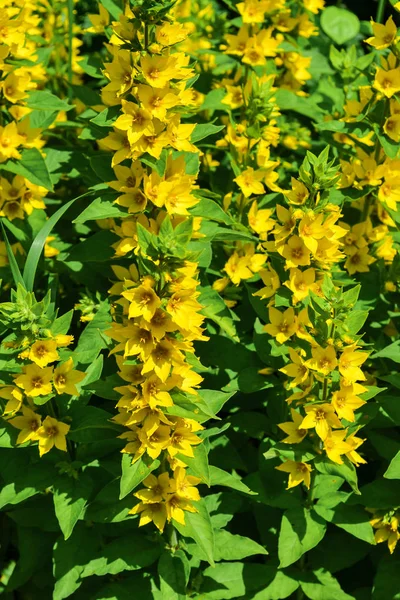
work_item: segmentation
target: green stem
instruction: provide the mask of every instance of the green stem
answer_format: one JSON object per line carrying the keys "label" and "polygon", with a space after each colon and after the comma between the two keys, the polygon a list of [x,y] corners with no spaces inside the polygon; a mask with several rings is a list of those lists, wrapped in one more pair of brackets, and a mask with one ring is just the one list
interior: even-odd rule
{"label": "green stem", "polygon": [[384,15],[385,9],[386,0],[379,0],[376,16],[376,22],[378,23],[382,23]]}
{"label": "green stem", "polygon": [[70,98],[72,95],[72,88],[71,88],[73,76],[73,67],[72,69],[73,61],[73,27],[74,23],[73,4],[73,0],[67,0],[68,4],[68,31],[69,45],[68,68],[68,81],[69,83],[68,94]]}
{"label": "green stem", "polygon": [[167,527],[167,533],[168,543],[171,548],[175,550],[177,548],[178,544],[178,540],[177,533],[175,527],[171,524],[170,523]]}
{"label": "green stem", "polygon": [[147,51],[149,44],[149,25],[146,23],[145,22],[144,29],[144,49]]}

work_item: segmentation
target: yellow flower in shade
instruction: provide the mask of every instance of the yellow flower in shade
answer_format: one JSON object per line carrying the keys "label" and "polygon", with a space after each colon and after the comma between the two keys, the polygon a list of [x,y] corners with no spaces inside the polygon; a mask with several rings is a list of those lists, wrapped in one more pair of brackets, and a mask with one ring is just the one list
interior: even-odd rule
{"label": "yellow flower in shade", "polygon": [[160,502],[156,503],[147,504],[140,502],[134,507],[129,511],[129,514],[140,514],[139,527],[143,526],[152,522],[153,522],[160,532],[162,533],[164,529],[167,518],[167,512],[165,504]]}
{"label": "yellow flower in shade", "polygon": [[331,431],[331,427],[336,428],[342,428],[342,424],[336,415],[333,406],[324,402],[323,404],[318,404],[305,406],[305,410],[307,414],[300,424],[300,429],[308,429],[315,428],[317,435],[324,441]]}
{"label": "yellow flower in shade", "polygon": [[103,29],[108,26],[110,21],[110,17],[108,11],[99,3],[99,15],[89,14],[88,16],[92,24],[92,27],[88,28],[87,31],[93,33],[101,33],[105,30]]}
{"label": "yellow flower in shade", "polygon": [[348,271],[349,275],[352,275],[357,272],[369,272],[369,265],[377,260],[369,254],[368,245],[361,248],[353,247],[349,250],[349,254],[344,266]]}
{"label": "yellow flower in shade", "polygon": [[38,430],[41,425],[41,417],[28,407],[22,407],[23,416],[18,416],[11,419],[8,422],[16,428],[21,430],[18,436],[17,440],[17,444],[22,444],[28,441],[35,440],[36,436]]}
{"label": "yellow flower in shade", "polygon": [[339,391],[334,392],[332,396],[332,404],[337,414],[340,419],[345,419],[351,422],[355,421],[354,411],[367,403],[355,395],[353,391],[353,386],[342,387]]}
{"label": "yellow flower in shade", "polygon": [[331,346],[328,345],[325,349],[319,346],[312,348],[312,358],[308,360],[306,364],[311,369],[316,371],[324,376],[328,375],[335,369],[337,365],[337,361],[335,349]]}
{"label": "yellow flower in shade", "polygon": [[48,394],[52,392],[52,384],[51,382],[53,374],[53,368],[51,367],[42,368],[37,365],[32,363],[23,368],[23,374],[19,375],[15,380],[15,384],[24,390],[25,394],[28,396],[34,397]]}
{"label": "yellow flower in shade", "polygon": [[308,490],[310,485],[312,467],[308,463],[302,462],[298,462],[289,460],[278,466],[274,468],[278,470],[289,473],[289,476],[287,489],[294,487],[302,483],[304,483]]}
{"label": "yellow flower in shade", "polygon": [[284,193],[290,204],[297,205],[303,205],[309,197],[309,191],[307,187],[301,182],[292,177],[291,180],[292,190],[283,192]]}
{"label": "yellow flower in shade", "polygon": [[263,299],[272,297],[280,286],[280,282],[279,277],[275,270],[269,266],[266,268],[264,268],[259,271],[259,274],[264,285],[262,288],[253,294],[255,296],[259,296]]}
{"label": "yellow flower in shade", "polygon": [[374,511],[374,518],[370,520],[370,523],[376,531],[374,536],[376,543],[381,543],[387,541],[389,550],[392,555],[400,538],[400,534],[398,530],[400,514],[394,510],[386,512],[382,511]]}
{"label": "yellow flower in shade", "polygon": [[54,372],[53,380],[54,386],[58,394],[64,393],[75,396],[80,394],[79,393],[75,385],[81,382],[86,376],[86,374],[80,371],[73,369],[73,360],[71,356],[67,361],[57,366]]}
{"label": "yellow flower in shade", "polygon": [[7,400],[7,404],[4,408],[3,415],[13,414],[20,410],[23,402],[24,396],[23,392],[17,387],[11,386],[4,386],[0,385],[0,398]]}
{"label": "yellow flower in shade", "polygon": [[400,114],[398,113],[387,118],[383,127],[384,131],[393,141],[398,142],[400,141]]}
{"label": "yellow flower in shade", "polygon": [[324,449],[326,452],[329,459],[338,464],[342,464],[343,462],[341,456],[351,451],[352,447],[347,441],[343,441],[347,433],[347,430],[340,431],[330,432],[328,436],[324,439]]}
{"label": "yellow flower in shade", "polygon": [[150,321],[161,304],[161,301],[149,283],[146,283],[122,293],[123,297],[129,300],[129,318],[132,318],[142,316],[148,321]]}
{"label": "yellow flower in shade", "polygon": [[237,86],[227,85],[226,88],[227,93],[221,102],[229,106],[233,110],[240,107],[244,104],[243,92],[241,87]]}
{"label": "yellow flower in shade", "polygon": [[28,358],[33,362],[35,362],[38,366],[43,367],[47,366],[50,363],[55,361],[59,359],[59,355],[57,351],[57,345],[56,341],[52,340],[39,340],[32,345],[30,349]]}
{"label": "yellow flower in shade", "polygon": [[300,443],[305,438],[307,434],[307,430],[299,427],[303,421],[303,417],[295,410],[291,408],[291,413],[293,422],[287,422],[279,424],[277,426],[289,436],[282,440],[283,443]]}
{"label": "yellow flower in shade", "polygon": [[195,486],[201,483],[201,479],[190,475],[186,475],[186,469],[179,466],[174,469],[174,478],[170,480],[169,485],[169,492],[177,495],[188,500],[198,501],[200,498],[199,492]]}
{"label": "yellow flower in shade", "polygon": [[250,197],[253,194],[257,195],[262,194],[265,192],[264,186],[261,182],[265,175],[265,173],[263,170],[259,170],[255,171],[252,167],[249,167],[233,180],[237,183],[237,184],[246,198]]}
{"label": "yellow flower in shade", "polygon": [[396,211],[397,209],[397,203],[400,202],[400,185],[398,176],[391,176],[386,178],[383,184],[379,187],[378,198],[381,202],[386,204],[389,209]]}
{"label": "yellow flower in shade", "polygon": [[290,388],[297,387],[306,381],[308,376],[309,372],[308,368],[298,352],[292,348],[289,348],[289,352],[290,358],[292,362],[286,365],[278,371],[282,372],[289,377],[293,378],[289,385]]}
{"label": "yellow flower in shade", "polygon": [[360,367],[367,359],[369,355],[368,352],[363,352],[355,351],[351,348],[347,348],[341,355],[339,361],[339,370],[341,375],[349,382],[364,381],[366,378],[362,371]]}
{"label": "yellow flower in shade", "polygon": [[310,264],[310,250],[306,246],[303,240],[298,235],[293,235],[283,247],[283,249],[281,252],[282,256],[286,259],[286,267],[291,268],[301,266],[306,266]]}
{"label": "yellow flower in shade", "polygon": [[168,472],[164,472],[157,477],[151,473],[143,482],[146,489],[141,489],[133,495],[146,504],[151,503],[156,503],[161,502],[166,499],[169,488],[169,476]]}
{"label": "yellow flower in shade", "polygon": [[374,35],[371,37],[365,40],[366,43],[374,47],[375,49],[380,50],[387,48],[395,42],[397,34],[397,28],[392,16],[390,16],[385,24],[376,23],[373,21],[371,21],[372,30]]}
{"label": "yellow flower in shade", "polygon": [[277,342],[282,344],[295,334],[297,329],[297,319],[294,310],[291,306],[282,313],[274,307],[269,307],[269,315],[270,323],[264,326],[264,330],[272,336],[276,338]]}
{"label": "yellow flower in shade", "polygon": [[39,453],[41,457],[55,446],[58,449],[67,452],[66,440],[66,436],[70,428],[70,426],[47,415],[42,425],[36,432],[36,437],[39,441]]}
{"label": "yellow flower in shade", "polygon": [[384,70],[378,67],[376,74],[374,82],[373,87],[384,95],[385,97],[390,98],[395,94],[400,91],[400,67],[394,69]]}
{"label": "yellow flower in shade", "polygon": [[363,458],[361,457],[357,450],[364,442],[366,440],[355,436],[358,430],[347,437],[346,442],[350,445],[352,449],[346,453],[347,458],[357,467],[361,464],[365,464],[368,462]]}
{"label": "yellow flower in shade", "polygon": [[195,513],[199,511],[192,505],[190,500],[184,498],[177,494],[171,494],[166,502],[166,508],[168,521],[174,520],[183,525],[185,525],[185,520],[184,511]]}

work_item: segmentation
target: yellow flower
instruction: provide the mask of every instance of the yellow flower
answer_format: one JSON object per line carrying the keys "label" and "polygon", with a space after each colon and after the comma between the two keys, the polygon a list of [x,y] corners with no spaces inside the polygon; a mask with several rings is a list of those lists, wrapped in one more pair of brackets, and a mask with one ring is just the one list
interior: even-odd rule
{"label": "yellow flower", "polygon": [[283,247],[282,251],[280,251],[282,255],[286,260],[286,267],[291,268],[301,266],[306,266],[310,264],[310,251],[306,246],[303,240],[298,235],[293,235]]}
{"label": "yellow flower", "polygon": [[324,441],[331,431],[331,427],[336,428],[342,428],[342,424],[336,415],[332,406],[326,403],[311,405],[304,407],[307,414],[300,424],[300,429],[306,429],[315,428],[317,435]]}
{"label": "yellow flower", "polygon": [[200,496],[196,486],[202,481],[198,478],[190,475],[186,475],[186,469],[180,466],[177,466],[174,471],[174,479],[171,479],[169,483],[169,492],[176,494],[180,497],[189,500],[197,501],[200,500]]}
{"label": "yellow flower", "polygon": [[335,350],[333,347],[328,345],[325,349],[319,346],[312,348],[312,358],[307,361],[307,366],[311,369],[316,371],[324,376],[328,375],[336,368],[337,364],[337,360]]}
{"label": "yellow flower", "polygon": [[398,142],[400,141],[400,114],[398,113],[387,118],[385,122],[383,127],[384,131],[393,141]]}
{"label": "yellow flower", "polygon": [[307,430],[300,427],[300,426],[304,418],[295,410],[291,408],[291,413],[293,422],[287,422],[279,424],[277,426],[289,436],[282,440],[283,443],[300,443],[305,438],[307,434]]}
{"label": "yellow flower", "polygon": [[142,316],[148,321],[150,321],[161,304],[161,302],[159,298],[152,288],[150,284],[146,282],[133,289],[123,292],[122,296],[129,300],[129,318],[132,318]]}
{"label": "yellow flower", "polygon": [[303,482],[308,489],[310,488],[310,484],[312,467],[308,463],[302,462],[298,462],[289,460],[274,468],[278,470],[289,473],[289,476],[287,490],[298,485]]}
{"label": "yellow flower", "polygon": [[286,375],[293,378],[293,381],[289,384],[289,388],[296,387],[300,385],[305,382],[308,376],[309,371],[305,363],[298,352],[293,349],[289,347],[289,353],[292,363],[287,364],[282,368],[278,370]]}
{"label": "yellow flower", "polygon": [[253,194],[259,195],[264,193],[265,189],[261,181],[265,175],[264,171],[260,170],[255,171],[252,167],[248,167],[238,176],[234,180],[237,184],[246,198],[250,197]]}
{"label": "yellow flower", "polygon": [[143,482],[146,489],[141,489],[133,495],[146,504],[151,503],[156,503],[161,502],[167,498],[167,494],[169,490],[169,474],[166,471],[157,477],[151,473]]}
{"label": "yellow flower", "polygon": [[195,513],[199,511],[193,506],[189,500],[177,494],[171,494],[166,502],[166,506],[167,514],[168,521],[175,520],[182,525],[185,525],[185,520],[184,511]]}
{"label": "yellow flower", "polygon": [[347,430],[342,431],[330,432],[328,436],[324,439],[324,448],[326,452],[329,459],[338,464],[343,464],[343,461],[341,457],[344,454],[351,451],[352,446],[343,439],[347,435]]}
{"label": "yellow flower", "polygon": [[42,395],[46,395],[52,392],[52,384],[51,382],[53,374],[53,367],[42,368],[33,363],[23,367],[23,374],[19,375],[15,380],[16,385],[23,389],[26,395],[29,396],[34,397]]}
{"label": "yellow flower", "polygon": [[285,191],[284,193],[290,204],[297,205],[301,205],[305,203],[309,196],[309,191],[307,187],[301,182],[292,177],[291,179],[292,189],[291,191]]}
{"label": "yellow flower", "polygon": [[47,415],[42,425],[36,432],[36,437],[39,441],[39,453],[41,457],[55,446],[58,449],[67,452],[66,440],[66,436],[70,428],[70,426]]}
{"label": "yellow flower", "polygon": [[397,68],[386,70],[379,68],[377,70],[373,86],[376,89],[389,99],[395,94],[400,91],[400,67]]}
{"label": "yellow flower", "polygon": [[67,361],[56,367],[53,378],[54,386],[58,394],[64,393],[75,396],[80,394],[79,393],[75,385],[81,382],[86,376],[86,374],[77,370],[73,370],[73,360],[71,356]]}
{"label": "yellow flower", "polygon": [[138,87],[138,97],[144,109],[150,113],[153,117],[163,121],[166,119],[167,114],[167,110],[179,104],[179,98],[168,86],[164,89],[160,88],[156,89],[148,85],[140,84]]}
{"label": "yellow flower", "polygon": [[332,404],[337,414],[340,419],[345,419],[351,422],[355,421],[354,411],[364,405],[366,402],[356,396],[353,391],[353,386],[348,386],[346,387],[341,387],[339,391],[334,392],[332,398]]}
{"label": "yellow flower", "polygon": [[366,378],[362,371],[359,367],[368,359],[368,352],[359,352],[355,351],[351,348],[347,348],[341,355],[339,361],[339,369],[340,373],[347,381],[351,382],[355,382],[359,380],[364,381]]}
{"label": "yellow flower", "polygon": [[276,290],[280,288],[280,282],[279,277],[275,270],[268,266],[268,268],[262,269],[258,272],[261,278],[264,285],[265,286],[253,294],[255,296],[259,296],[263,299],[271,297],[275,294]]}
{"label": "yellow flower", "polygon": [[348,271],[349,275],[352,275],[357,272],[369,272],[369,265],[377,260],[369,254],[368,246],[360,248],[354,247],[349,250],[349,254],[344,266]]}
{"label": "yellow flower", "polygon": [[292,307],[288,308],[282,313],[274,307],[269,307],[269,314],[270,324],[264,325],[264,330],[272,336],[276,338],[277,342],[282,344],[290,338],[297,331],[297,321],[296,316]]}
{"label": "yellow flower", "polygon": [[164,503],[155,503],[147,504],[140,502],[134,507],[129,511],[129,514],[140,514],[139,527],[143,526],[153,521],[155,525],[161,533],[163,532],[167,518],[167,512],[166,507]]}
{"label": "yellow flower", "polygon": [[239,12],[242,16],[243,23],[248,23],[252,24],[257,23],[264,23],[264,15],[268,7],[267,1],[259,0],[246,0],[237,4],[236,7]]}
{"label": "yellow flower", "polygon": [[317,216],[310,212],[303,217],[300,222],[298,228],[300,238],[302,239],[306,247],[315,255],[318,248],[318,241],[322,239],[327,233],[322,223],[323,219],[323,215],[322,213]]}
{"label": "yellow flower", "polygon": [[0,127],[0,162],[3,162],[8,159],[11,158],[19,159],[21,156],[17,149],[25,140],[19,135],[16,123],[13,121],[4,127]]}
{"label": "yellow flower", "polygon": [[[194,456],[192,446],[202,443],[202,441],[193,431],[193,429],[198,430],[188,419],[177,418],[175,426],[168,445],[167,450],[171,457],[173,457],[177,454],[180,453],[186,456],[192,457]],[[201,429],[203,428],[199,425],[195,424]]]}
{"label": "yellow flower", "polygon": [[170,80],[179,77],[179,73],[176,67],[177,59],[173,56],[163,56],[157,55],[151,56],[147,54],[146,56],[142,57],[140,62],[141,70],[145,79],[150,86],[154,88],[164,88],[169,84]]}
{"label": "yellow flower", "polygon": [[357,467],[361,464],[366,464],[367,461],[363,458],[360,455],[356,450],[364,443],[365,439],[360,438],[356,436],[357,431],[356,431],[346,438],[346,442],[351,446],[351,450],[346,453],[347,458]]}
{"label": "yellow flower", "polygon": [[194,293],[193,290],[181,290],[174,293],[170,298],[166,306],[166,310],[175,324],[182,329],[191,330],[193,327],[200,326],[204,319],[198,314],[202,307],[201,306],[196,299],[198,293]]}
{"label": "yellow flower", "polygon": [[392,16],[390,16],[385,24],[376,23],[373,21],[371,21],[372,30],[374,35],[366,40],[364,41],[375,48],[375,49],[380,50],[387,48],[395,42],[397,34],[397,28]]}
{"label": "yellow flower", "polygon": [[275,222],[271,217],[272,213],[272,209],[263,209],[259,210],[257,206],[257,202],[254,201],[249,211],[248,216],[249,225],[256,233],[260,234],[260,239],[266,239],[266,235],[261,235],[266,233],[274,228]]}
{"label": "yellow flower", "polygon": [[303,271],[298,270],[300,269],[290,269],[290,275],[289,280],[284,283],[293,293],[293,297],[292,299],[294,305],[308,296],[310,289],[316,291],[312,289],[315,288],[315,268],[310,268]]}
{"label": "yellow flower", "polygon": [[55,361],[59,359],[59,355],[57,351],[57,342],[53,340],[38,340],[31,346],[28,357],[31,361],[36,363],[40,367],[45,367],[50,363]]}
{"label": "yellow flower", "polygon": [[303,0],[304,7],[311,12],[315,14],[316,14],[325,7],[325,0]]}
{"label": "yellow flower", "polygon": [[36,435],[38,430],[41,425],[41,417],[28,407],[22,407],[23,416],[18,416],[11,419],[8,422],[16,428],[21,430],[18,436],[17,440],[17,444],[22,444],[28,441],[36,439]]}

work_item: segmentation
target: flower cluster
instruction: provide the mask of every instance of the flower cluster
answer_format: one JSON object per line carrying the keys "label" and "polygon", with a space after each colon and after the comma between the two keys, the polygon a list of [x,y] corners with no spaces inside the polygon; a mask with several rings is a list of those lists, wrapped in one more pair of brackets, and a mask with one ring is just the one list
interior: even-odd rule
{"label": "flower cluster", "polygon": [[207,339],[202,332],[203,317],[198,299],[198,265],[186,247],[201,223],[190,218],[189,210],[200,201],[194,196],[199,149],[190,141],[197,124],[182,122],[183,113],[196,107],[196,95],[190,87],[194,71],[189,65],[189,55],[174,48],[187,37],[187,27],[160,13],[154,24],[144,6],[134,12],[128,7],[117,23],[113,21],[109,47],[113,60],[105,65],[105,73],[110,82],[102,89],[102,100],[109,106],[120,106],[120,112],[113,124],[113,131],[99,143],[102,150],[113,150],[112,163],[116,179],[107,184],[118,193],[114,203],[124,211],[120,224],[114,221],[110,227],[122,239],[114,245],[116,256],[136,261],[128,267],[114,265],[113,270],[118,280],[110,290],[113,300],[113,322],[108,334],[117,344],[111,352],[116,355],[119,376],[126,384],[115,389],[122,396],[117,404],[118,414],[113,420],[127,429],[121,436],[127,443],[123,451],[131,455],[133,462],[149,458],[153,470],[160,464],[160,474],[149,476],[144,482],[148,489],[135,494],[142,502],[133,508],[133,514],[141,512],[140,526],[152,520],[162,532],[166,519],[184,524],[184,511],[197,511],[191,501],[200,499],[195,486],[200,479],[186,475],[184,457],[193,457],[193,448],[202,442],[198,434],[204,427],[198,422],[186,417],[173,398],[186,396],[189,404],[196,404],[202,377],[193,370],[194,342]]}

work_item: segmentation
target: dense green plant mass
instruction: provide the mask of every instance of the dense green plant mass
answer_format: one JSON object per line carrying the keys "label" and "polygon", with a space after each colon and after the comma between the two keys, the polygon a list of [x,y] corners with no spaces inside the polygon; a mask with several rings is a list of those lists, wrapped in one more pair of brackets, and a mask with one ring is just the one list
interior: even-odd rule
{"label": "dense green plant mass", "polygon": [[148,600],[285,600],[399,600],[400,477],[399,338],[400,67],[399,2],[379,0],[375,20],[362,21],[342,3],[326,7],[323,0],[177,0],[3,0],[0,10],[0,267],[1,289],[0,314],[0,593],[5,599]]}

